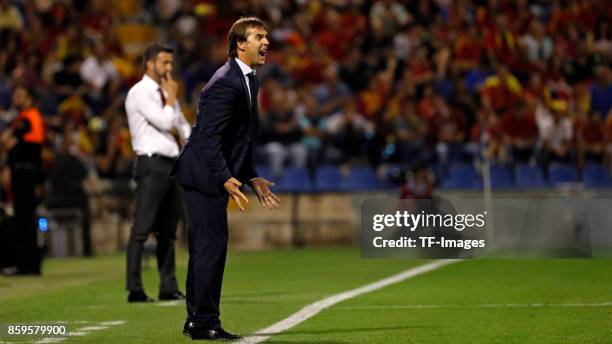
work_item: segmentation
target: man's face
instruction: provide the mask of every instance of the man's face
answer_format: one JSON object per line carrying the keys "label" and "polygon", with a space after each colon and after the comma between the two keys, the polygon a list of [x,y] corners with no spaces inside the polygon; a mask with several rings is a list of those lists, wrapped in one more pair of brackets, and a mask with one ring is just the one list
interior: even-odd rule
{"label": "man's face", "polygon": [[264,64],[267,50],[269,43],[266,30],[260,27],[249,27],[246,32],[247,36],[246,41],[237,43],[239,44],[239,49],[243,49],[243,56],[247,64],[252,67],[258,66]]}
{"label": "man's face", "polygon": [[166,52],[161,52],[157,55],[156,59],[151,62],[153,66],[153,71],[156,77],[160,80],[164,77],[166,77],[170,75],[172,71],[173,65],[173,54]]}
{"label": "man's face", "polygon": [[12,103],[15,108],[19,110],[23,109],[27,104],[29,98],[28,95],[27,91],[22,88],[16,88],[14,91],[12,98]]}

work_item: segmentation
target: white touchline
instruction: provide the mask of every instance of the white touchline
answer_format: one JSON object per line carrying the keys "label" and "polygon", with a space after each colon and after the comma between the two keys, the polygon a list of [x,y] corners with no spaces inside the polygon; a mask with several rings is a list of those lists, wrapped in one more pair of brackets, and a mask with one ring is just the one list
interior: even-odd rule
{"label": "white touchline", "polygon": [[258,331],[254,334],[245,337],[234,343],[238,344],[255,344],[263,342],[273,335],[287,330],[303,322],[324,310],[336,304],[363,294],[371,292],[379,289],[411,278],[437,269],[447,265],[461,261],[461,259],[447,259],[445,260],[438,260],[421,265],[364,286],[334,295],[321,300],[306,306],[299,311],[284,319],[264,329]]}
{"label": "white touchline", "polygon": [[44,338],[36,343],[42,343],[40,344],[51,343],[57,343],[62,341],[66,339],[66,337],[52,337],[48,338]]}
{"label": "white touchline", "polygon": [[337,309],[348,310],[364,310],[387,309],[429,309],[452,308],[461,308],[459,309],[468,308],[555,308],[578,307],[578,308],[585,307],[612,307],[612,302],[601,302],[599,303],[560,303],[554,304],[540,303],[518,304],[425,304],[403,305],[375,306],[338,306]]}
{"label": "white touchline", "polygon": [[183,301],[167,301],[166,302],[162,302],[155,304],[158,306],[165,307],[174,306],[183,305],[186,303]]}
{"label": "white touchline", "polygon": [[108,328],[108,326],[90,326],[88,327],[84,327],[79,329],[79,331],[88,331],[103,330]]}
{"label": "white touchline", "polygon": [[80,337],[88,335],[91,331],[95,331],[104,330],[109,328],[109,326],[115,326],[124,324],[127,321],[121,320],[112,320],[110,321],[104,321],[96,323],[89,321],[66,321],[54,322],[57,323],[72,323],[91,324],[95,324],[92,326],[88,326],[76,329],[67,333],[63,336],[57,337],[46,337],[39,340],[34,343],[41,344],[54,343],[58,343],[65,340],[70,337]]}
{"label": "white touchline", "polygon": [[73,332],[68,332],[67,335],[70,336],[83,336],[87,334],[88,334],[88,332],[80,331],[71,331]]}
{"label": "white touchline", "polygon": [[121,325],[127,322],[123,320],[113,320],[111,321],[104,321],[100,323],[100,325],[105,326],[109,326]]}

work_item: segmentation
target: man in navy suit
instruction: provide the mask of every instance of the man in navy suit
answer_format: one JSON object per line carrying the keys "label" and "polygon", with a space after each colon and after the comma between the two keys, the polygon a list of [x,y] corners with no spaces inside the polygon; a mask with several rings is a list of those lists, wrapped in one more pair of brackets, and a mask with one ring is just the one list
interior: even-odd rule
{"label": "man in navy suit", "polygon": [[254,147],[258,126],[258,105],[257,98],[259,83],[253,68],[264,63],[269,42],[267,38],[268,28],[259,18],[249,17],[237,20],[232,26],[228,35],[228,62],[217,70],[205,87],[200,96],[196,123],[184,148],[171,174],[176,176],[183,189],[183,196],[187,210],[189,225],[188,235],[189,257],[186,293],[187,319],[182,333],[195,339],[237,339],[241,337],[229,333],[222,329],[219,317],[220,295],[227,250],[228,235],[227,206],[230,197],[234,200],[240,210],[244,212],[248,199],[241,191],[243,184],[249,185],[255,192],[262,207],[276,209],[281,201],[269,189],[272,183],[258,176],[254,166]]}

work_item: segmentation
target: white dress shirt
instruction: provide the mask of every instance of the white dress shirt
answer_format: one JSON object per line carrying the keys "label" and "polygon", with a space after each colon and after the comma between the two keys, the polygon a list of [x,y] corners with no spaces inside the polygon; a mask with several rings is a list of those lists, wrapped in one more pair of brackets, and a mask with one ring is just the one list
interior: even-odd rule
{"label": "white dress shirt", "polygon": [[[170,131],[175,127],[183,139],[187,139],[190,133],[191,127],[183,115],[178,101],[175,102],[174,108],[167,104],[162,107],[162,100],[159,90],[161,86],[151,78],[145,74],[141,80],[130,89],[126,98],[125,105],[131,137],[132,147],[137,155],[147,155],[156,154],[171,157],[177,157],[181,149]],[[166,100],[168,94],[163,90]]]}
{"label": "white dress shirt", "polygon": [[250,98],[251,96],[249,81],[248,76],[247,74],[251,73],[252,71],[255,76],[255,70],[243,62],[238,58],[235,58],[236,61],[241,69],[241,70],[246,81],[247,89],[248,90],[249,104],[251,104],[252,103]]}

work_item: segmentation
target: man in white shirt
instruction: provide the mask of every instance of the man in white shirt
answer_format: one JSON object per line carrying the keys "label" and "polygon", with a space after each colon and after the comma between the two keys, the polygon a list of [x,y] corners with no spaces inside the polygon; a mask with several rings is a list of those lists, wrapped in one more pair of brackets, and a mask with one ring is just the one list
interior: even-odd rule
{"label": "man in white shirt", "polygon": [[182,206],[178,183],[168,176],[180,151],[179,134],[184,140],[189,136],[190,126],[181,111],[177,97],[178,84],[171,77],[173,48],[155,42],[144,54],[145,76],[129,90],[125,103],[133,148],[137,155],[134,167],[134,174],[137,185],[133,221],[127,252],[127,278],[128,302],[153,302],[144,291],[141,278],[141,258],[144,244],[150,232],[155,232],[157,239],[157,247],[156,252],[160,277],[159,300],[173,300],[184,299],[184,295],[179,291],[175,275],[175,258],[174,243],[176,236],[176,229]]}

